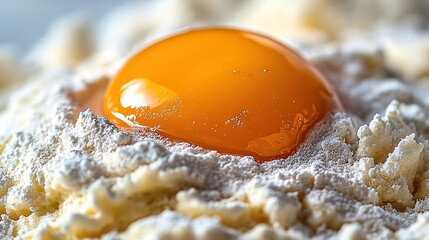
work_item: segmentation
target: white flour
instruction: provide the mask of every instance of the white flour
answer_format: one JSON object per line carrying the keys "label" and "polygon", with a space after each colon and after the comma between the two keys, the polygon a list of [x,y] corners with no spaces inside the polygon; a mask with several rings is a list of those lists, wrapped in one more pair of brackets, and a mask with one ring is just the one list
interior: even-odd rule
{"label": "white flour", "polygon": [[[159,19],[149,25],[136,23],[135,6],[117,13],[103,23],[108,27],[98,36],[107,36],[125,30],[117,27],[129,20],[118,17],[128,15],[135,26],[129,26],[128,35],[119,35],[108,44],[107,40],[99,39],[96,45],[101,51],[82,61],[94,49],[76,43],[89,39],[82,31],[84,23],[74,20],[62,22],[60,31],[54,31],[45,41],[57,44],[41,44],[31,57],[37,63],[30,78],[21,73],[27,69],[22,63],[15,63],[5,56],[0,63],[0,92],[14,92],[1,100],[0,106],[6,106],[0,113],[0,238],[59,239],[100,238],[107,239],[360,239],[424,239],[429,231],[429,201],[429,159],[428,150],[429,128],[429,86],[426,79],[429,72],[422,61],[427,63],[429,56],[423,54],[428,42],[420,40],[413,47],[416,56],[408,56],[406,42],[386,43],[380,36],[358,42],[324,45],[303,44],[307,58],[318,67],[335,87],[346,110],[330,115],[314,129],[295,155],[288,158],[257,165],[252,158],[222,155],[183,143],[172,143],[150,132],[129,132],[119,130],[99,114],[99,100],[108,81],[131,51],[138,48],[140,40],[191,23],[203,23],[237,21],[239,15],[221,11],[227,5],[198,1],[173,1],[144,10]],[[392,8],[392,12],[379,23],[400,21],[413,6]],[[185,17],[178,13],[167,20],[162,17],[173,11],[175,5],[193,14]],[[320,1],[326,11],[336,13],[338,5],[329,5],[327,1]],[[249,20],[257,3],[255,1],[245,6]],[[283,6],[279,1],[271,0],[260,7]],[[414,38],[427,39],[427,35],[416,31]],[[357,29],[359,19],[346,23]],[[273,30],[282,26],[272,17]],[[401,61],[417,68],[401,68]],[[8,84],[7,78],[16,78],[15,84]],[[303,22],[304,13],[293,20]],[[11,63],[19,72],[9,71]],[[323,41],[339,40],[324,36]],[[376,1],[383,6],[387,1]],[[307,2],[308,9],[315,7]],[[292,40],[300,46],[300,40]],[[19,88],[14,85],[24,82]]]}

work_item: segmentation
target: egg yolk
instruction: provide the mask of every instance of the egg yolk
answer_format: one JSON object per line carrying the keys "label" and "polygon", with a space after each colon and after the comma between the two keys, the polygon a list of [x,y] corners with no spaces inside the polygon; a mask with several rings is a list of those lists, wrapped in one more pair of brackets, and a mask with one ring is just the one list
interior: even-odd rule
{"label": "egg yolk", "polygon": [[148,46],[129,60],[119,72],[110,84],[105,95],[103,105],[104,113],[110,121],[119,127],[131,128],[150,127],[160,134],[173,140],[183,141],[223,153],[235,155],[251,155],[259,162],[280,158],[286,158],[293,153],[314,125],[340,104],[334,92],[324,79],[313,67],[297,54],[280,43],[260,34],[234,29],[210,28],[187,31],[164,39]]}

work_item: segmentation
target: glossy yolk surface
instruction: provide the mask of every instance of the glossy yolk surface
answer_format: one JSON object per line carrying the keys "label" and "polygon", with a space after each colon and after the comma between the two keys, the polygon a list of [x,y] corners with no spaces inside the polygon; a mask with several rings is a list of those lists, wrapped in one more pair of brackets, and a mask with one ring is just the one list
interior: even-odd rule
{"label": "glossy yolk surface", "polygon": [[283,45],[262,35],[244,31],[229,29],[198,29],[178,34],[162,40],[149,46],[130,59],[123,67],[110,84],[104,98],[104,112],[111,122],[120,127],[130,128],[139,127],[155,127],[157,132],[174,140],[185,141],[206,148],[233,155],[250,155],[260,162],[289,156],[303,140],[312,127],[334,108],[340,106],[337,98],[324,79],[305,60]]}

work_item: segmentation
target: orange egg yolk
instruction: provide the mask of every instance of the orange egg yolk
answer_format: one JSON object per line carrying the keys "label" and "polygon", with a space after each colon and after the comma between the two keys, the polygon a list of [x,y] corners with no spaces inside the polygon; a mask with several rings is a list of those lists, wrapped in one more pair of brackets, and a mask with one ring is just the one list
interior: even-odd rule
{"label": "orange egg yolk", "polygon": [[235,155],[251,155],[259,162],[280,158],[286,158],[294,152],[315,124],[340,104],[334,92],[324,79],[313,67],[297,54],[282,44],[262,35],[240,30],[216,28],[191,30],[164,39],[148,46],[127,62],[110,84],[104,98],[104,113],[110,121],[119,127],[132,128],[148,127],[155,128],[158,133],[173,140],[183,141],[223,153]]}

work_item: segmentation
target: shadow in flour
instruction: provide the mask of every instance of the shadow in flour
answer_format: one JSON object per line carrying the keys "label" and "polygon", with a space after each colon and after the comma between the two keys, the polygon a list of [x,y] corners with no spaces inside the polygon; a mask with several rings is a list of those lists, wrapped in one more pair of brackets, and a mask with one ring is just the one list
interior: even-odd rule
{"label": "shadow in flour", "polygon": [[101,76],[95,81],[88,83],[84,83],[84,86],[79,89],[72,92],[72,97],[74,101],[74,104],[76,108],[76,112],[75,121],[80,113],[88,109],[88,108],[96,115],[103,116],[103,109],[102,104],[104,95],[109,83],[110,78],[106,76]]}

